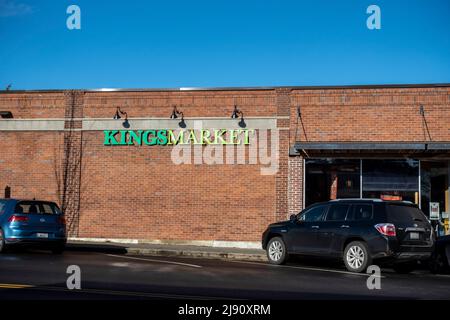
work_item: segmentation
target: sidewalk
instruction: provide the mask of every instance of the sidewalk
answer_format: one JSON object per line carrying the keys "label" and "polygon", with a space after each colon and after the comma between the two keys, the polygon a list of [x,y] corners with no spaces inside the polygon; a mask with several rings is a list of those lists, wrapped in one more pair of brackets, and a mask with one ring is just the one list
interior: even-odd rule
{"label": "sidewalk", "polygon": [[265,250],[258,249],[224,248],[199,246],[179,245],[149,244],[130,244],[106,242],[95,242],[68,240],[66,247],[66,251],[83,251],[92,252],[115,253],[135,255],[172,257],[186,257],[197,258],[220,259],[230,260],[253,261],[267,261]]}

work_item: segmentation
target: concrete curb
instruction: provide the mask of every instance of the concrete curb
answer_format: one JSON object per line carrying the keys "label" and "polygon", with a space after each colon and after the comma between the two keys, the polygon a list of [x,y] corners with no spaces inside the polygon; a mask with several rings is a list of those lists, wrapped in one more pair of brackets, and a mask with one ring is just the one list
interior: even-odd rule
{"label": "concrete curb", "polygon": [[268,262],[264,251],[258,252],[233,252],[232,248],[231,250],[212,250],[208,247],[205,251],[200,248],[183,248],[181,245],[180,248],[160,248],[127,246],[126,244],[100,243],[84,243],[80,241],[69,241],[66,246],[67,251],[109,252],[120,250],[121,254],[125,254],[145,256],[176,257],[203,258],[208,259],[233,260],[238,261]]}
{"label": "concrete curb", "polygon": [[267,262],[267,257],[263,254],[256,254],[234,253],[210,252],[190,250],[176,250],[140,248],[126,248],[127,254],[149,256],[177,257],[203,258],[212,259],[246,261],[263,262]]}

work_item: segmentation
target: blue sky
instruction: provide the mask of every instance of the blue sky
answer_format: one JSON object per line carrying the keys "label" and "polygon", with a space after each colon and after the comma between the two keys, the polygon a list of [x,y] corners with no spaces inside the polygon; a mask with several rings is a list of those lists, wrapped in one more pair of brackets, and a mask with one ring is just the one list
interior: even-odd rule
{"label": "blue sky", "polygon": [[[219,87],[236,86],[344,85],[359,84],[450,83],[450,0],[361,0],[269,1],[240,0],[174,1],[39,0],[0,0],[0,89],[12,82],[12,89],[115,88]],[[381,30],[369,30],[366,26],[366,9],[371,3],[381,7]],[[66,26],[67,6],[75,4],[81,8],[81,30],[68,30]]]}

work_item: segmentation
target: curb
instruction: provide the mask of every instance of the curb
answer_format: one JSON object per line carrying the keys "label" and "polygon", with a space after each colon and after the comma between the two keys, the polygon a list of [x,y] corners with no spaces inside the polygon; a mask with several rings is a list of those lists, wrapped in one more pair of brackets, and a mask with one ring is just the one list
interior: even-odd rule
{"label": "curb", "polygon": [[142,248],[126,248],[127,254],[150,256],[178,257],[203,258],[211,259],[230,260],[250,261],[259,262],[267,262],[267,257],[263,254],[256,254],[234,253],[205,252],[203,251],[179,250],[156,249]]}
{"label": "curb", "polygon": [[176,257],[202,258],[211,259],[243,261],[262,262],[267,262],[267,258],[264,252],[258,253],[219,252],[217,251],[205,251],[194,249],[185,249],[149,248],[145,248],[122,246],[119,249],[110,243],[100,243],[94,244],[90,243],[74,242],[69,241],[66,246],[66,250],[71,251],[107,252],[110,252],[116,250],[121,250],[121,254],[137,255],[144,256]]}

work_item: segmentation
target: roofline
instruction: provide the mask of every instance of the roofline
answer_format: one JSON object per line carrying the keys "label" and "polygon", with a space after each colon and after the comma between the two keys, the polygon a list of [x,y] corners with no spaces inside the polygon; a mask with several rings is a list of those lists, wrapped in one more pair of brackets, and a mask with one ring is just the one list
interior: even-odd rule
{"label": "roofline", "polygon": [[92,92],[151,92],[180,91],[178,92],[187,91],[264,91],[280,89],[303,90],[322,90],[345,89],[367,89],[390,88],[429,88],[450,87],[450,83],[436,83],[434,84],[390,84],[368,85],[336,85],[314,86],[267,86],[245,87],[191,87],[169,88],[107,88],[85,89],[52,89],[18,90],[0,90],[0,94],[15,93],[53,93],[64,92],[73,90],[77,91]]}

